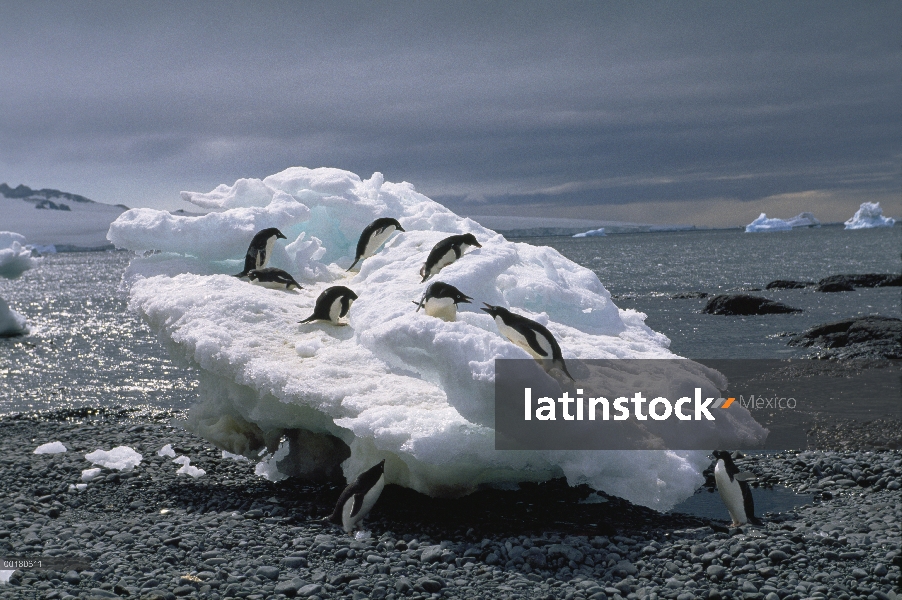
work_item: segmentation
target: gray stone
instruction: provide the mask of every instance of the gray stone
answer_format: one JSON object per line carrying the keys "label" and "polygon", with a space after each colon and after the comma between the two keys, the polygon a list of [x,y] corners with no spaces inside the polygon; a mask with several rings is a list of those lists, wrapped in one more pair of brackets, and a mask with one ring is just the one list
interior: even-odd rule
{"label": "gray stone", "polygon": [[281,571],[277,567],[269,566],[262,566],[255,570],[255,575],[262,578],[273,580],[277,580]]}
{"label": "gray stone", "polygon": [[313,584],[306,585],[302,587],[297,590],[297,596],[302,597],[310,597],[319,594],[323,591],[324,587],[318,584],[312,583]]}
{"label": "gray stone", "polygon": [[443,551],[440,545],[434,545],[430,546],[427,546],[423,548],[420,560],[425,563],[437,562],[441,560],[442,552]]}
{"label": "gray stone", "polygon": [[714,579],[721,579],[726,572],[726,568],[722,566],[718,565],[709,565],[706,570],[706,574],[710,577]]}

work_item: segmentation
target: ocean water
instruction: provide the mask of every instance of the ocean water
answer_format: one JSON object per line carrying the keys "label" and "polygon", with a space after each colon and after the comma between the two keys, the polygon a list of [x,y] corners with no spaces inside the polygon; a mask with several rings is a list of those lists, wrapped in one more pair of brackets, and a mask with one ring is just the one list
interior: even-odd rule
{"label": "ocean water", "polygon": [[[761,288],[774,279],[816,280],[835,273],[901,272],[902,227],[847,232],[838,226],[780,233],[746,234],[738,230],[700,231],[621,235],[596,238],[528,238],[517,241],[552,246],[574,261],[594,270],[620,307],[645,312],[648,326],[669,336],[674,352],[692,358],[779,358],[803,355],[807,350],[787,347],[782,335],[832,320],[864,314],[901,315],[899,288],[879,288],[827,294],[802,289],[760,293],[805,310],[799,314],[752,317],[729,317],[700,314],[704,300],[673,300],[671,295],[683,291],[725,292]],[[0,279],[0,296],[27,318],[33,331],[26,337],[0,338],[0,413],[66,407],[132,405],[184,408],[192,404],[198,377],[193,367],[175,363],[146,325],[127,310],[127,295],[120,287],[120,278],[130,259],[126,252],[61,253],[44,257],[40,266],[13,280]]]}

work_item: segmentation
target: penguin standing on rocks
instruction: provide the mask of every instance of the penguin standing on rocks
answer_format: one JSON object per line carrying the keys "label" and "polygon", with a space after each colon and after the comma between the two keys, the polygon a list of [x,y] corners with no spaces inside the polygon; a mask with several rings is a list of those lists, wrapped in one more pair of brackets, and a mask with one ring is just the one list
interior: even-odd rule
{"label": "penguin standing on rocks", "polygon": [[240,278],[247,277],[251,270],[265,268],[271,257],[272,251],[274,244],[277,239],[288,239],[276,228],[266,228],[255,234],[251,241],[246,254],[245,263],[243,271],[235,276]]}
{"label": "penguin standing on rocks", "polygon": [[541,324],[522,316],[516,314],[502,307],[486,304],[482,310],[492,316],[501,334],[513,343],[527,352],[547,370],[549,370],[547,361],[551,361],[551,366],[559,369],[572,380],[574,379],[567,370],[559,344],[549,330]]}
{"label": "penguin standing on rocks", "polygon": [[385,485],[384,469],[385,461],[384,459],[375,466],[362,473],[344,489],[339,498],[332,514],[329,518],[330,522],[343,527],[346,533],[350,533],[364,518],[370,511],[378,499]]}
{"label": "penguin standing on rocks", "polygon": [[430,277],[437,274],[443,268],[459,259],[467,249],[474,246],[479,248],[483,247],[472,233],[451,236],[442,240],[435,245],[427,257],[426,261],[420,271],[422,278],[421,283],[426,281]]}
{"label": "penguin standing on rocks", "polygon": [[332,286],[323,291],[316,300],[313,315],[299,322],[306,323],[318,320],[327,320],[336,325],[341,325],[339,320],[348,314],[352,302],[358,298],[357,294],[345,286]]}
{"label": "penguin standing on rocks", "polygon": [[728,451],[718,450],[711,453],[716,462],[714,473],[715,480],[718,491],[732,519],[732,525],[736,527],[750,523],[754,525],[761,525],[761,521],[754,516],[754,503],[750,487],[747,482],[756,478],[754,474],[747,472],[740,472]]}
{"label": "penguin standing on rocks", "polygon": [[272,289],[281,289],[290,290],[302,288],[291,275],[284,270],[272,267],[258,269],[252,269],[247,274],[248,279],[255,284]]}
{"label": "penguin standing on rocks", "polygon": [[357,243],[355,260],[347,270],[350,271],[358,262],[367,258],[375,254],[378,249],[382,246],[395,231],[405,232],[405,231],[396,219],[387,217],[377,219],[365,227]]}
{"label": "penguin standing on rocks", "polygon": [[458,303],[470,303],[473,299],[467,296],[454,286],[446,283],[437,281],[433,283],[427,288],[426,292],[418,304],[416,311],[417,313],[422,307],[427,315],[441,319],[448,322],[452,322],[456,320],[457,307]]}

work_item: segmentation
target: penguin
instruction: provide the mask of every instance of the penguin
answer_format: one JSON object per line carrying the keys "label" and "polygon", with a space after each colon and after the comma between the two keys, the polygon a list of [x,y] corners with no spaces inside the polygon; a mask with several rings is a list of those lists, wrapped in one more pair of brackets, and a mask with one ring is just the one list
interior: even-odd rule
{"label": "penguin", "polygon": [[416,313],[423,307],[427,315],[441,319],[448,322],[456,321],[457,303],[470,303],[472,299],[453,286],[443,282],[437,281],[430,285],[422,298],[417,304]]}
{"label": "penguin", "polygon": [[259,269],[252,269],[247,274],[248,279],[255,284],[272,289],[283,289],[288,290],[299,289],[303,289],[290,274],[281,269],[270,267]]}
{"label": "penguin", "polygon": [[422,278],[421,283],[426,281],[430,277],[437,274],[443,268],[459,259],[468,248],[473,246],[481,248],[481,245],[472,233],[449,236],[437,243],[430,252],[423,266],[420,271]]}
{"label": "penguin", "polygon": [[251,241],[246,254],[244,267],[243,271],[235,276],[241,278],[246,277],[251,270],[265,268],[271,256],[274,244],[277,239],[288,239],[276,228],[266,228],[255,234]]}
{"label": "penguin", "polygon": [[404,232],[405,231],[396,219],[387,217],[377,219],[365,227],[362,232],[357,244],[355,260],[347,270],[348,272],[360,261],[374,255],[381,246],[396,231]]}
{"label": "penguin", "polygon": [[712,457],[717,461],[714,470],[715,481],[719,493],[732,519],[732,525],[736,527],[750,523],[754,525],[761,525],[761,521],[754,516],[754,503],[750,487],[747,482],[756,478],[754,474],[747,472],[740,472],[729,453],[723,450],[717,450],[712,453]]}
{"label": "penguin", "polygon": [[329,518],[330,522],[343,527],[346,533],[350,533],[363,519],[370,511],[378,499],[385,485],[384,469],[385,461],[384,459],[375,466],[362,473],[344,489],[339,498],[332,514]]}
{"label": "penguin", "polygon": [[559,369],[570,379],[576,381],[568,371],[562,356],[560,347],[553,335],[546,327],[534,321],[511,312],[500,306],[495,306],[484,303],[485,307],[480,309],[492,316],[501,334],[513,343],[527,352],[547,370],[549,370],[547,361],[551,360],[551,366]]}
{"label": "penguin", "polygon": [[313,315],[299,322],[306,323],[317,320],[327,320],[333,323],[340,326],[339,319],[347,315],[352,302],[358,298],[354,292],[345,286],[332,286],[323,291],[316,300]]}

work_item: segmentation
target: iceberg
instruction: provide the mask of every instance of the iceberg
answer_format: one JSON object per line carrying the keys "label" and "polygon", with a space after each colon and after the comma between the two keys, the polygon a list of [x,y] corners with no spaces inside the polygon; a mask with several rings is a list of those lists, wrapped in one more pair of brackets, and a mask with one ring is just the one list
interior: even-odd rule
{"label": "iceberg", "polygon": [[39,259],[33,258],[30,248],[26,247],[25,241],[25,237],[20,234],[6,231],[0,231],[0,277],[10,279],[14,279],[18,277],[23,273],[37,265]]}
{"label": "iceberg", "polygon": [[597,237],[606,236],[604,227],[598,229],[591,230],[584,232],[575,234],[571,237],[576,238],[593,237]]}
{"label": "iceberg", "polygon": [[864,202],[852,217],[845,222],[845,229],[864,229],[882,227],[892,227],[895,223],[895,219],[883,216],[883,212],[879,202]]}
{"label": "iceberg", "polygon": [[[109,227],[108,239],[118,247],[137,252],[124,276],[130,307],[150,325],[174,358],[199,367],[198,397],[184,426],[223,450],[223,456],[241,455],[257,462],[257,473],[272,480],[295,475],[311,479],[343,474],[348,480],[386,458],[386,480],[433,496],[456,497],[485,486],[563,477],[662,511],[691,495],[703,482],[702,471],[711,463],[704,451],[496,451],[494,436],[495,359],[530,357],[500,335],[492,318],[473,305],[462,305],[455,322],[446,322],[415,311],[414,302],[424,294],[418,271],[434,244],[452,234],[473,233],[482,245],[442,270],[439,278],[481,302],[507,307],[544,325],[557,337],[566,361],[593,358],[676,358],[668,349],[669,339],[644,325],[645,314],[617,308],[595,274],[550,248],[515,243],[427,198],[408,183],[387,183],[379,172],[366,179],[339,169],[294,167],[261,180],[240,180],[233,186],[221,185],[209,193],[182,192],[182,199],[213,211],[203,216],[185,216],[147,209],[128,210]],[[276,227],[288,237],[275,245],[270,264],[294,275],[303,289],[287,292],[254,286],[229,275],[240,270],[250,237],[265,227]],[[348,327],[321,323],[301,324],[323,288],[344,284],[358,295],[348,315]],[[377,217],[397,217],[406,231],[393,236],[377,254],[361,262],[359,272],[348,272],[361,230]],[[724,382],[713,372],[686,378],[714,393]],[[724,424],[759,437],[765,435],[745,410],[742,422]]]}
{"label": "iceberg", "polygon": [[761,213],[758,218],[746,226],[745,232],[761,232],[788,231],[797,228],[819,227],[820,223],[811,212],[803,212],[798,215],[787,220],[776,218],[767,218],[766,213]]}

